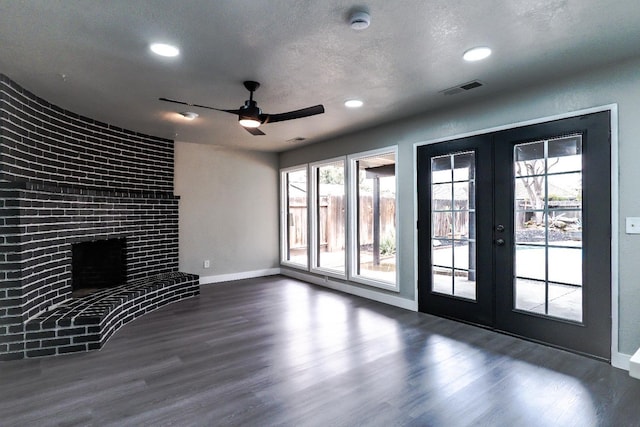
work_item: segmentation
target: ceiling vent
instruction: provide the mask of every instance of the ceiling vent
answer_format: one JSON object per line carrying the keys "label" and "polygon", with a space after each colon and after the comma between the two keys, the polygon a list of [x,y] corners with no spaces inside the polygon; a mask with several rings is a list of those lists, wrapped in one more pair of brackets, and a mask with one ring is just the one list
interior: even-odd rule
{"label": "ceiling vent", "polygon": [[302,137],[296,137],[285,141],[288,143],[298,143],[306,140],[306,138]]}
{"label": "ceiling vent", "polygon": [[454,95],[463,92],[467,91],[483,86],[483,83],[477,80],[473,80],[475,81],[468,82],[458,86],[446,89],[440,92],[446,95]]}

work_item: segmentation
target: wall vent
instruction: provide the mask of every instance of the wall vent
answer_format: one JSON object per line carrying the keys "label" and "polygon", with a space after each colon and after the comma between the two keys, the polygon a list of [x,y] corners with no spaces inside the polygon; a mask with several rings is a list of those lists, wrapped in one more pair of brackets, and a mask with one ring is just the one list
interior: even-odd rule
{"label": "wall vent", "polygon": [[483,83],[477,80],[475,80],[450,88],[446,89],[440,92],[446,95],[454,95],[466,91],[477,88],[483,86]]}

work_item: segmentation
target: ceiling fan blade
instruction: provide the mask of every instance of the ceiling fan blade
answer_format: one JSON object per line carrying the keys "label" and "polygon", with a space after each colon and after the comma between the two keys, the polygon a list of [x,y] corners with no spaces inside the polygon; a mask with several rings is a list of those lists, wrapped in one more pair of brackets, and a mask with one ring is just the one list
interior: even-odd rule
{"label": "ceiling fan blade", "polygon": [[172,103],[189,106],[201,108],[211,109],[212,110],[225,112],[237,115],[239,114],[239,110],[234,110],[220,109],[213,107],[185,102],[161,97],[159,100]]}
{"label": "ceiling fan blade", "polygon": [[303,109],[277,114],[262,114],[261,117],[263,123],[270,123],[302,118],[315,115],[324,113],[325,111],[323,105],[315,105],[317,106],[308,107]]}
{"label": "ceiling fan blade", "polygon": [[255,136],[259,136],[264,135],[266,134],[259,129],[257,128],[252,128],[244,127],[244,129],[250,133]]}

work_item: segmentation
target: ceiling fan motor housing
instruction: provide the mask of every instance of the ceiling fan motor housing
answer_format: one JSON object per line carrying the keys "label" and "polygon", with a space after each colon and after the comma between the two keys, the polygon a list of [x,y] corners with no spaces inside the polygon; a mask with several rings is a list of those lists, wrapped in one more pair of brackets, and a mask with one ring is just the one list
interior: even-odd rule
{"label": "ceiling fan motor housing", "polygon": [[[240,107],[238,115],[239,119],[239,123],[247,120],[254,121],[258,122],[258,125],[263,123],[260,117],[262,113],[261,109],[258,107],[256,101],[250,100],[246,100],[244,106]],[[245,123],[243,126],[247,126]]]}

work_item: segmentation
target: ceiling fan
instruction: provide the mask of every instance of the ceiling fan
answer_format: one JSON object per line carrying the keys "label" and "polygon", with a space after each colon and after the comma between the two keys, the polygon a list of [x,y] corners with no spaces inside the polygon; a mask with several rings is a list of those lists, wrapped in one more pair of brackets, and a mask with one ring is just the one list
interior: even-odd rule
{"label": "ceiling fan", "polygon": [[250,98],[246,100],[244,105],[235,110],[227,109],[221,109],[208,106],[195,104],[161,97],[159,100],[178,104],[215,110],[230,113],[238,116],[239,124],[250,133],[255,136],[265,135],[258,127],[264,124],[302,118],[324,113],[324,109],[323,105],[318,105],[297,110],[278,114],[267,114],[262,112],[253,99],[253,93],[259,88],[260,84],[254,81],[245,81],[243,84],[250,93]]}

